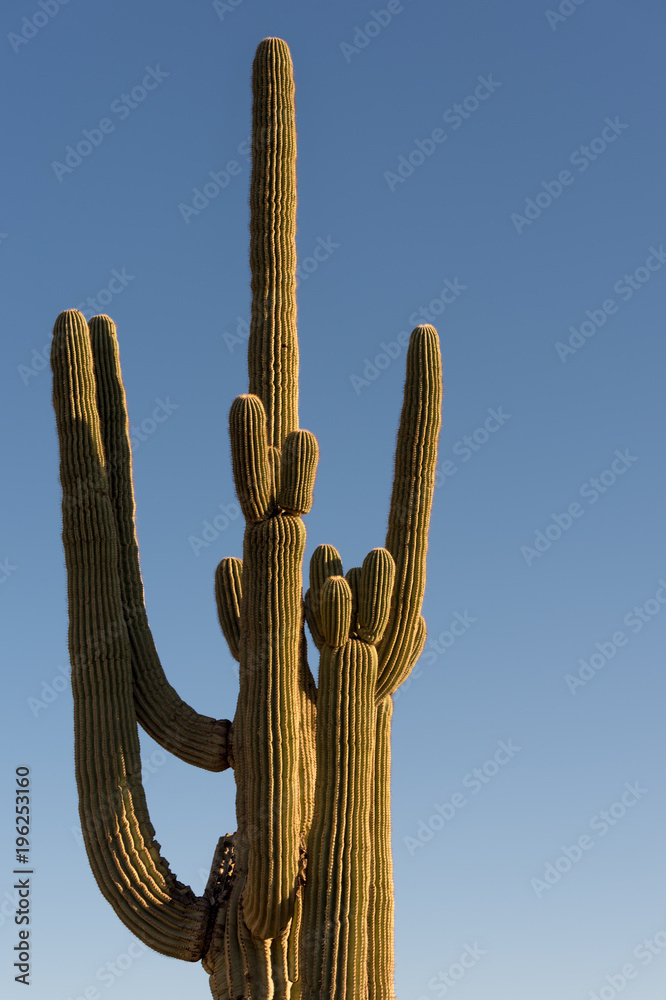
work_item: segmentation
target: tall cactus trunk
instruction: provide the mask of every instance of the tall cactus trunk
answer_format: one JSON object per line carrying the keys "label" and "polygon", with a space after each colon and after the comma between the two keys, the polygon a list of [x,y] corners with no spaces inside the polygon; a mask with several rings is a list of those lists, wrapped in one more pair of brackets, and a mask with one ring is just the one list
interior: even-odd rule
{"label": "tall cactus trunk", "polygon": [[[336,548],[320,544],[311,557],[308,590],[303,596],[304,515],[311,509],[318,454],[316,438],[298,426],[298,345],[296,331],[296,137],[292,65],[287,43],[271,37],[260,43],[254,62],[250,249],[252,313],[248,353],[249,391],[233,402],[229,418],[234,483],[246,524],[242,558],[222,558],[214,576],[219,622],[232,656],[239,661],[240,692],[233,723],[199,714],[182,701],[164,676],[146,616],[135,529],[129,429],[115,327],[108,316],[95,317],[89,325],[78,311],[63,312],[56,321],[52,346],[53,392],[60,446],[75,721],[75,761],[83,833],[91,868],[101,890],[127,928],[160,953],[202,963],[216,1000],[393,1000],[393,892],[390,840],[390,731],[394,690],[406,679],[423,647],[426,626],[421,614],[442,397],[441,361],[436,330],[418,326],[411,335],[386,542],[345,574]],[[179,758],[213,771],[235,769],[237,831],[219,838],[204,896],[199,897],[172,874],[155,839],[141,783],[137,724]],[[307,661],[306,621],[320,655],[318,691]]]}

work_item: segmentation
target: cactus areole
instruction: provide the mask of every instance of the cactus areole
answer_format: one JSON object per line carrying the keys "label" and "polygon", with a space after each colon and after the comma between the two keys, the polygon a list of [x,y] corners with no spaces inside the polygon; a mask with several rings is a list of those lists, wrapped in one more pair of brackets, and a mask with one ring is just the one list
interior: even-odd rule
{"label": "cactus areole", "polygon": [[[103,314],[87,322],[78,310],[63,311],[56,320],[52,346],[53,396],[60,446],[75,732],[75,764],[82,828],[89,862],[100,890],[130,932],[159,953],[204,965],[214,1000],[289,998],[308,1000],[388,1000],[393,997],[393,890],[390,839],[390,732],[394,690],[406,679],[423,648],[426,632],[422,615],[428,529],[434,487],[442,396],[441,360],[437,332],[423,325],[411,332],[385,548],[372,549],[360,566],[344,570],[336,548],[320,544],[309,562],[309,587],[303,594],[304,516],[311,508],[318,454],[317,438],[298,426],[298,347],[296,327],[296,145],[293,71],[288,45],[278,38],[261,41],[254,60],[250,248],[252,304],[248,350],[249,392],[232,402],[229,421],[235,487],[246,523],[242,558],[223,558],[215,573],[215,590],[220,626],[239,668],[240,692],[233,722],[203,716],[182,701],[163,673],[147,620],[137,547],[129,427],[114,322]],[[178,880],[159,851],[143,791],[137,722],[160,745],[183,760],[214,772],[234,768],[237,788],[237,831],[219,839],[203,897]],[[318,688],[307,663],[306,622],[320,655]]]}

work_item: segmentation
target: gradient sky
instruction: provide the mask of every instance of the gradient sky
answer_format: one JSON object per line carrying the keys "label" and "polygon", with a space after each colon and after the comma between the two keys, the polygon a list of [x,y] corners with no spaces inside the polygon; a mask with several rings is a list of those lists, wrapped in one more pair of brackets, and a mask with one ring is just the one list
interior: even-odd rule
{"label": "gradient sky", "polygon": [[[561,3],[413,0],[367,3],[117,1],[112,4],[28,0],[3,7],[1,70],[6,157],[2,235],[2,515],[0,587],[3,639],[0,967],[3,996],[25,995],[13,981],[13,782],[17,765],[33,769],[33,1000],[210,997],[204,970],[151,953],[132,938],[97,891],[78,834],[57,446],[47,357],[53,321],[63,308],[109,313],[116,320],[134,437],[137,522],[149,618],[166,673],[183,698],[202,712],[232,718],[239,687],[217,622],[212,575],[221,556],[241,554],[243,526],[235,511],[226,416],[234,396],[248,390],[243,327],[249,311],[248,206],[251,63],[258,41],[274,34],[287,40],[295,63],[299,156],[299,329],[302,426],[317,434],[321,454],[306,556],[322,541],[338,546],[346,570],[384,541],[404,369],[404,333],[431,316],[441,336],[445,389],[439,482],[433,506],[425,603],[429,645],[395,702],[392,793],[396,923],[396,983],[399,1000],[611,1000],[663,1000],[666,982],[664,652],[666,634],[663,455],[666,270],[663,6],[655,0]],[[218,836],[235,828],[233,776],[195,772],[142,735],[148,801],[158,840],[175,873],[200,893]],[[77,162],[74,152],[86,129],[97,143]]]}

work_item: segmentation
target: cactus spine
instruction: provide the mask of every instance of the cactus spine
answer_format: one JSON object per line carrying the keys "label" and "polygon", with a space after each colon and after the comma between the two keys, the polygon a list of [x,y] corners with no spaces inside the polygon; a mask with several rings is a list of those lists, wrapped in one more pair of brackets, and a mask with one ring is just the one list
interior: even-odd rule
{"label": "cactus spine", "polygon": [[[390,1000],[393,996],[393,901],[390,838],[390,731],[394,691],[408,675],[426,640],[421,610],[442,398],[441,360],[436,330],[420,325],[411,334],[386,544],[345,573],[338,551],[320,544],[310,559],[309,588],[303,596],[304,516],[311,508],[318,453],[316,438],[298,426],[298,353],[295,292],[296,148],[293,74],[288,46],[279,39],[264,39],[254,60],[250,251],[252,310],[248,350],[249,392],[233,401],[229,418],[234,482],[246,524],[242,558],[222,558],[214,578],[219,622],[233,657],[239,661],[240,693],[233,722],[202,716],[180,700],[163,673],[147,621],[135,530],[129,427],[114,323],[104,315],[87,321],[72,309],[56,319],[52,348],[53,394],[60,445],[63,521],[70,615],[69,640],[75,708],[75,764],[84,839],[92,871],[101,890],[125,925],[149,946],[164,954],[204,964],[215,1000],[289,998],[307,1000]],[[237,787],[237,830],[218,841],[205,894],[200,898],[172,874],[155,840],[141,783],[137,724],[179,758],[213,771],[234,768]],[[318,691],[306,659],[305,621],[320,653]]]}

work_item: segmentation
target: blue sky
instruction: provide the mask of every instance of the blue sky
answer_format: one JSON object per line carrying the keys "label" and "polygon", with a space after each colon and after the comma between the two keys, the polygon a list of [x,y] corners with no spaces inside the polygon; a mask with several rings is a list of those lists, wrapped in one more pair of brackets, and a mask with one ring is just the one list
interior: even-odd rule
{"label": "blue sky", "polygon": [[[105,4],[28,0],[2,10],[0,73],[7,158],[2,234],[3,524],[0,545],[4,661],[1,973],[10,997],[23,995],[13,980],[13,795],[15,767],[31,766],[34,813],[33,1000],[137,1000],[158,991],[166,999],[210,996],[204,970],[148,952],[121,925],[94,885],[77,832],[57,447],[47,355],[54,318],[66,307],[115,318],[134,437],[138,530],[149,617],[167,675],[184,699],[201,711],[232,718],[238,682],[215,617],[212,574],[222,555],[241,555],[243,522],[235,513],[226,417],[234,396],[247,390],[244,325],[249,312],[248,207],[251,61],[258,41],[272,34],[286,39],[294,56],[298,123],[300,422],[319,439],[321,454],[306,556],[322,541],[338,546],[346,570],[384,541],[404,369],[404,333],[430,316],[441,334],[445,387],[439,478],[433,509],[424,610],[430,639],[412,677],[395,698],[392,791],[399,999],[522,1000],[661,1000],[666,980],[663,728],[666,552],[663,530],[663,318],[666,302],[663,9],[655,0],[543,3],[534,0],[309,4],[260,0]],[[235,828],[233,776],[194,771],[142,736],[151,819],[173,871],[199,891],[218,836]]]}

